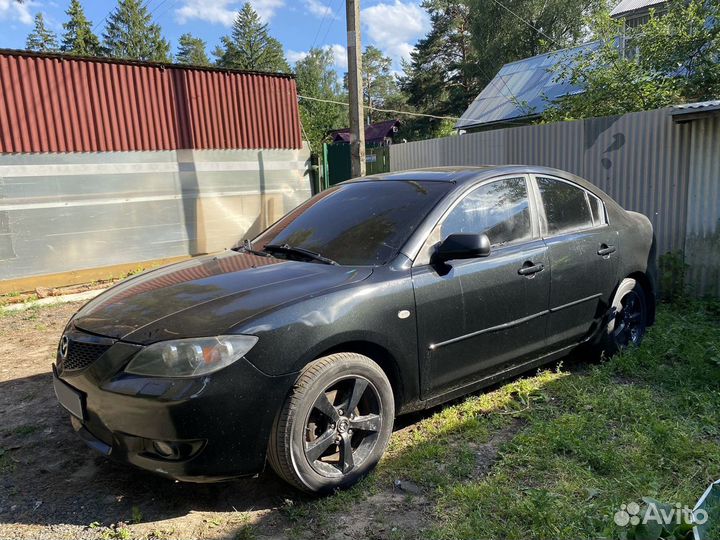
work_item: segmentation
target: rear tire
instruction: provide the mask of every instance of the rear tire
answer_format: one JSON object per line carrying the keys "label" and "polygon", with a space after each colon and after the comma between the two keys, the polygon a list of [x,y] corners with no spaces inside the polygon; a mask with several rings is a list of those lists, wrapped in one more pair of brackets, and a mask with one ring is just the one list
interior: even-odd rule
{"label": "rear tire", "polygon": [[268,449],[268,460],[274,471],[287,482],[304,491],[322,493],[349,487],[359,481],[375,467],[384,452],[392,432],[394,417],[394,397],[390,383],[381,368],[369,358],[355,353],[337,353],[316,360],[307,366],[301,374],[275,421]]}
{"label": "rear tire", "polygon": [[611,309],[615,309],[615,314],[607,324],[598,351],[608,357],[630,346],[639,346],[646,332],[648,319],[648,304],[646,294],[641,284],[632,278],[626,278],[620,284],[613,298]]}

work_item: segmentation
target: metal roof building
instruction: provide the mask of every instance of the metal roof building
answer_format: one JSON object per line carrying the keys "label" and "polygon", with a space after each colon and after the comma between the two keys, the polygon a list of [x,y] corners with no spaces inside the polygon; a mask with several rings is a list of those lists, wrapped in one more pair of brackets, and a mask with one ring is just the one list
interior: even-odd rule
{"label": "metal roof building", "polygon": [[[478,130],[524,124],[542,114],[549,103],[565,95],[580,92],[578,88],[564,81],[558,81],[552,69],[560,63],[569,62],[582,51],[595,49],[600,46],[598,41],[584,44],[574,48],[566,49],[524,59],[504,65],[493,79],[473,101],[457,123],[455,127],[460,130]],[[612,18],[623,19],[628,27],[635,27],[648,21],[650,8],[661,8],[668,0],[622,0],[611,12]]]}
{"label": "metal roof building", "polygon": [[622,17],[626,17],[635,12],[647,11],[651,7],[661,4],[663,4],[668,0],[623,0],[611,11],[610,16],[615,18]]}
{"label": "metal roof building", "polygon": [[121,275],[135,268],[222,250],[252,237],[310,196],[310,148],[302,141],[295,79],[290,75],[47,54],[0,50],[0,293],[91,281]]}
{"label": "metal roof building", "polygon": [[577,92],[578,88],[563,81],[558,81],[551,68],[561,63],[571,62],[580,52],[593,50],[599,46],[599,42],[592,42],[577,47],[553,52],[505,64],[494,78],[473,101],[457,123],[455,128],[465,130],[483,127],[506,127],[538,116],[547,108],[547,101]]}
{"label": "metal roof building", "polygon": [[295,80],[290,75],[246,72],[168,64],[162,64],[0,50],[0,153],[50,152],[145,151],[192,149],[302,148]]}

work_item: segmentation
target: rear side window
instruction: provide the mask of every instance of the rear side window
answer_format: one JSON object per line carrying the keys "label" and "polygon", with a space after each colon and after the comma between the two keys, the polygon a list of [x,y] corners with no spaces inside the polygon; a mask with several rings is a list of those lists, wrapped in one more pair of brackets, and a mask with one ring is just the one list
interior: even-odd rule
{"label": "rear side window", "polygon": [[590,204],[593,221],[594,225],[598,226],[602,225],[606,223],[606,219],[604,206],[601,200],[597,197],[591,193],[587,193],[588,199]]}
{"label": "rear side window", "polygon": [[[537,177],[537,182],[545,212],[547,223],[548,234],[553,235],[593,227],[594,223],[593,212],[585,190],[567,182],[551,178]],[[595,208],[597,213],[599,218],[599,209]]]}
{"label": "rear side window", "polygon": [[526,181],[524,177],[499,180],[479,187],[468,194],[453,208],[441,225],[441,238],[444,239],[451,234],[464,233],[486,234],[494,246],[516,242],[532,238],[532,229]]}

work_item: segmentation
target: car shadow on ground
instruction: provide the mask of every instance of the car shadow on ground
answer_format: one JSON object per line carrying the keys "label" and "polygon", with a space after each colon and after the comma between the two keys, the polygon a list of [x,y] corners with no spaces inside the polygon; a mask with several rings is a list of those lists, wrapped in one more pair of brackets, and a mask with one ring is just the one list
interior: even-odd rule
{"label": "car shadow on ground", "polygon": [[142,508],[142,520],[160,520],[184,515],[192,511],[253,511],[275,508],[289,498],[298,499],[298,493],[269,471],[255,477],[214,484],[196,484],[175,482],[126,465],[115,463],[89,449],[74,433],[68,415],[57,403],[52,387],[52,373],[0,382],[0,413],[3,417],[0,438],[0,523],[59,524],[88,525],[93,522],[110,523],[132,516],[133,507]]}
{"label": "car shadow on ground", "polygon": [[[257,477],[212,484],[179,483],[110,460],[97,454],[83,443],[73,431],[67,414],[57,403],[52,387],[52,374],[47,373],[0,382],[0,414],[4,418],[0,432],[0,522],[42,526],[63,525],[90,526],[94,521],[105,525],[121,521],[158,522],[201,512],[252,512],[266,515],[275,514],[273,510],[312,501],[313,497],[301,493],[284,483],[269,468]],[[406,415],[397,419],[395,429],[400,430],[434,414],[448,404]],[[565,369],[585,369],[584,365],[565,358]],[[492,391],[499,384],[481,391]]]}

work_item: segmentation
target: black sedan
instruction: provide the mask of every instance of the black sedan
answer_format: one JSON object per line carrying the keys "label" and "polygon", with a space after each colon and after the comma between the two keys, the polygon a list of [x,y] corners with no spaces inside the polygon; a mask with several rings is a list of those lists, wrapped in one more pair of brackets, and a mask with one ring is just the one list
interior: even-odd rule
{"label": "black sedan", "polygon": [[387,446],[396,415],[436,405],[560,357],[577,347],[609,354],[640,341],[655,315],[654,233],[647,217],[625,210],[595,186],[569,173],[547,168],[508,166],[412,170],[351,180],[316,195],[255,238],[234,249],[154,270],[125,280],[88,303],[69,322],[60,341],[54,373],[55,391],[79,435],[92,447],[110,457],[182,481],[213,481],[260,472],[267,461],[283,479],[306,491],[323,492],[353,484],[375,466]]}

